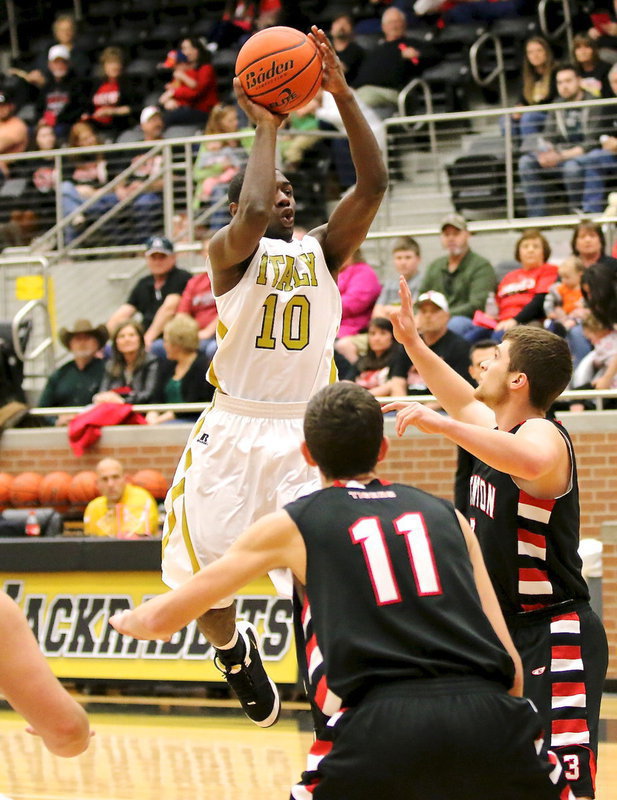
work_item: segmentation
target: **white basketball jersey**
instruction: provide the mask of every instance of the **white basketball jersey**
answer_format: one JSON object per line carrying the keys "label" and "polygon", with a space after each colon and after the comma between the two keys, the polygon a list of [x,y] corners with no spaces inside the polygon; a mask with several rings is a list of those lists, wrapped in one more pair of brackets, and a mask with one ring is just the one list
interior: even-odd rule
{"label": "white basketball jersey", "polygon": [[333,345],[340,323],[342,309],[339,290],[327,267],[321,246],[314,237],[304,236],[302,240],[284,241],[280,239],[263,238],[243,277],[233,289],[215,298],[219,316],[217,335],[218,348],[208,372],[208,380],[225,394],[244,399],[275,402],[305,402],[317,391],[337,378],[333,358]]}

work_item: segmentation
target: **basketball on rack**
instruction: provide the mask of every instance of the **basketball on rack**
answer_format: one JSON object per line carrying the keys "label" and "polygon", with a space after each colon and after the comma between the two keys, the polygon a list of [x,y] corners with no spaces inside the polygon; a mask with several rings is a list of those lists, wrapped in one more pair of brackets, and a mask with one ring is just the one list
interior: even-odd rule
{"label": "basketball on rack", "polygon": [[29,507],[38,505],[39,501],[39,489],[42,479],[42,475],[38,473],[29,471],[18,474],[14,479],[11,487],[10,494],[11,504],[15,507]]}
{"label": "basketball on rack", "polygon": [[72,475],[64,471],[55,471],[47,474],[43,477],[39,487],[39,500],[42,506],[51,506],[58,510],[65,509],[69,504],[69,492],[72,481]]}
{"label": "basketball on rack", "polygon": [[249,38],[239,51],[236,61],[235,71],[244,91],[252,101],[266,107],[272,112],[284,114],[306,105],[317,93],[321,85],[322,63],[318,48],[310,38],[300,31],[285,26],[275,26],[258,32]]}
{"label": "basketball on rack", "polygon": [[14,476],[8,473],[2,472],[0,475],[0,511],[3,510],[10,505],[11,492],[11,488],[14,481]]}
{"label": "basketball on rack", "polygon": [[147,490],[155,499],[160,500],[164,499],[168,488],[168,483],[164,476],[159,470],[151,469],[143,469],[135,472],[132,477],[130,482]]}
{"label": "basketball on rack", "polygon": [[84,506],[100,494],[97,485],[97,475],[95,471],[85,470],[79,472],[73,476],[69,489],[69,499],[72,505],[77,506]]}

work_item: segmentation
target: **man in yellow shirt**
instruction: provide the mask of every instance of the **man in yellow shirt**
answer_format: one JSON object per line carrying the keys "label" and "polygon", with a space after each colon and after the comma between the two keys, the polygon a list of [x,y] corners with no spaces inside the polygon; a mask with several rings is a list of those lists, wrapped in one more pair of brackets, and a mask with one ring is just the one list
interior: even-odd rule
{"label": "man in yellow shirt", "polygon": [[94,499],[87,505],[84,515],[84,534],[90,536],[103,536],[130,539],[157,536],[159,531],[157,502],[147,490],[127,482],[123,467],[116,459],[104,458],[96,465],[97,483],[101,496]]}

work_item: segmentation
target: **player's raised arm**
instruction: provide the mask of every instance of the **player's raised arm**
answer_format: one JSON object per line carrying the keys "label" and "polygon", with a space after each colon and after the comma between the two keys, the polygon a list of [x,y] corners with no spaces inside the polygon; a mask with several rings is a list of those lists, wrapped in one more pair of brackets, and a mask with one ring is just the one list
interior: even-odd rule
{"label": "player's raised arm", "polygon": [[110,619],[110,624],[120,633],[142,639],[154,639],[169,640],[174,633],[205,613],[222,598],[235,594],[252,580],[261,577],[271,570],[280,567],[289,567],[299,579],[304,580],[306,554],[301,536],[287,512],[280,511],[266,515],[249,527],[236,541],[223,556],[197,573],[179,588],[153,598],[132,610],[120,612]]}
{"label": "player's raised arm", "polygon": [[242,186],[238,200],[230,205],[232,221],[216,233],[210,243],[209,252],[215,283],[219,272],[237,269],[252,256],[267,228],[275,198],[275,154],[277,130],[287,117],[272,112],[265,107],[253,102],[243,91],[239,79],[235,78],[233,83],[238,103],[256,127],[255,136],[245,171]]}
{"label": "player's raised arm", "polygon": [[[475,399],[473,387],[457,373],[426,345],[419,334],[414,320],[412,296],[405,279],[401,276],[399,293],[401,298],[401,307],[394,311],[391,318],[393,325],[395,338],[403,345],[412,362],[431,392],[450,416],[462,421],[493,428],[495,421],[494,413],[482,403]],[[392,410],[404,408],[404,402],[389,403],[383,410]]]}
{"label": "player's raised arm", "polygon": [[320,239],[330,271],[336,271],[363,242],[379,207],[387,186],[387,174],[380,149],[372,131],[360,109],[352,90],[347,84],[340,61],[323,31],[313,26],[310,36],[321,51],[324,71],[322,87],[332,93],[346,130],[356,173],[356,185],[338,203],[327,224],[314,230],[310,233]]}

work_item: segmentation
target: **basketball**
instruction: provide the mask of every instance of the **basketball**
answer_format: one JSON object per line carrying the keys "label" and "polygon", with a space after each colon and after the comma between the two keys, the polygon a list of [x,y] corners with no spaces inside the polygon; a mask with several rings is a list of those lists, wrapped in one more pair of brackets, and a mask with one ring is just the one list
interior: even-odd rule
{"label": "basketball", "polygon": [[56,471],[46,474],[43,478],[39,487],[39,500],[42,506],[51,506],[57,509],[67,507],[69,503],[69,491],[73,477],[69,473],[62,471]]}
{"label": "basketball", "polygon": [[0,510],[2,510],[10,504],[10,500],[11,488],[15,477],[7,473],[2,472],[0,475]]}
{"label": "basketball", "polygon": [[322,71],[322,61],[317,46],[304,33],[288,27],[276,26],[258,32],[249,38],[239,51],[236,61],[235,70],[243,89],[250,99],[276,113],[287,113],[306,105],[317,93],[321,85]]}
{"label": "basketball", "polygon": [[39,499],[39,489],[42,479],[42,475],[35,472],[23,472],[15,477],[12,483],[10,494],[11,504],[15,507],[24,507],[37,506]]}
{"label": "basketball", "polygon": [[159,500],[164,499],[168,488],[168,482],[160,471],[152,469],[143,469],[134,473],[130,482],[145,489],[151,493],[155,499]]}
{"label": "basketball", "polygon": [[93,471],[81,471],[73,476],[69,488],[68,496],[72,505],[85,505],[100,494],[97,485],[97,474]]}

